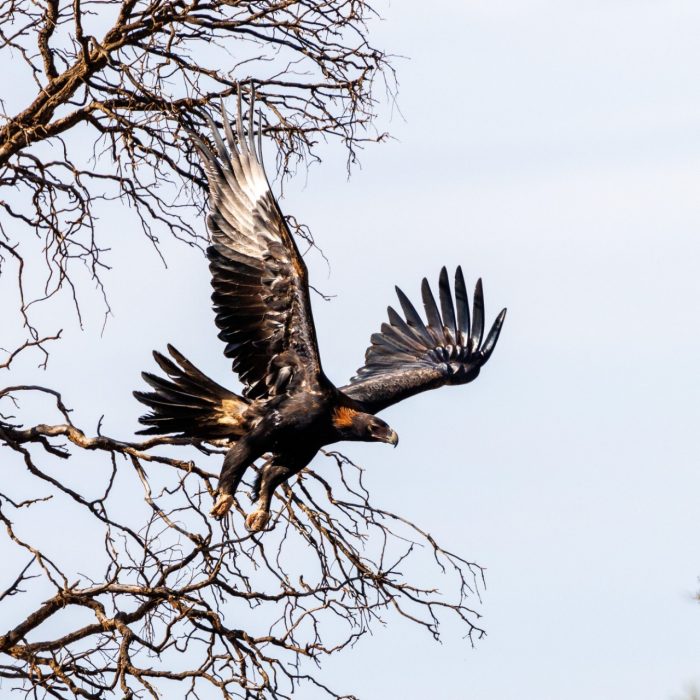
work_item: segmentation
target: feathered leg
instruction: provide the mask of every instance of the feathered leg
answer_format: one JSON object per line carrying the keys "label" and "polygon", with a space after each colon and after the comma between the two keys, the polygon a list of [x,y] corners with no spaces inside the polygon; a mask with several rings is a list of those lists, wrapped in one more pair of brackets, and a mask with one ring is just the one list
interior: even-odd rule
{"label": "feathered leg", "polygon": [[303,452],[290,455],[283,455],[264,466],[261,470],[254,488],[254,495],[257,499],[256,509],[250,512],[246,519],[246,526],[249,531],[257,532],[265,528],[269,521],[271,500],[274,492],[277,487],[292,476],[302,470],[313,458],[318,450],[308,450]]}
{"label": "feathered leg", "polygon": [[257,443],[253,436],[246,436],[234,445],[226,454],[219,479],[218,496],[211,513],[214,518],[221,519],[230,509],[233,503],[235,493],[247,468],[257,459],[262,456],[263,452]]}

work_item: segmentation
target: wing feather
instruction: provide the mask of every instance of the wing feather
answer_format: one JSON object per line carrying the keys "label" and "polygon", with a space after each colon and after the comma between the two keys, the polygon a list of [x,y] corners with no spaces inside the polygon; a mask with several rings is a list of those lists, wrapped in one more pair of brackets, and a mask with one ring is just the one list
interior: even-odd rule
{"label": "wing feather", "polygon": [[[408,345],[419,351],[424,347],[424,340],[419,333],[408,325],[404,320],[392,307],[388,307],[388,312],[391,330],[386,332],[394,334]],[[384,332],[383,327],[381,332]]]}
{"label": "wing feather", "polygon": [[408,324],[425,342],[430,343],[431,338],[423,321],[413,305],[401,289],[396,286],[396,292],[401,306]]}
{"label": "wing feather", "polygon": [[468,297],[464,278],[461,266],[458,266],[455,277],[455,295],[457,306],[458,331],[460,335],[457,340],[460,345],[466,345],[470,336],[470,317]]}
{"label": "wing feather", "polygon": [[473,301],[473,314],[471,330],[471,340],[470,349],[474,349],[479,347],[483,337],[485,320],[484,319],[484,305],[482,281],[479,279],[476,285]]}
{"label": "wing feather", "polygon": [[423,278],[421,288],[422,298],[428,321],[428,328],[437,329],[442,327],[442,320],[429,284],[426,278]]}
{"label": "wing feather", "polygon": [[456,344],[457,334],[456,319],[454,306],[451,293],[447,271],[445,267],[443,267],[440,274],[439,281],[439,294],[443,320],[445,329],[450,333],[453,344]]}
{"label": "wing feather", "polygon": [[241,112],[240,93],[235,130],[231,126],[222,105],[223,139],[213,121],[209,120],[213,149],[197,137],[192,137],[200,153],[209,184],[210,198],[207,224],[212,238],[208,252],[214,292],[212,296],[219,336],[226,344],[224,354],[233,360],[233,368],[245,386],[244,395],[248,398],[272,396],[284,391],[313,390],[325,379],[321,366],[309,297],[307,269],[269,185],[260,154],[260,127],[257,148],[254,139],[254,111],[251,103],[246,135]]}
{"label": "wing feather", "polygon": [[483,285],[479,279],[475,289],[473,314],[470,314],[467,292],[461,267],[457,268],[455,279],[455,298],[452,297],[447,271],[443,266],[439,279],[439,308],[428,282],[424,279],[420,288],[427,321],[427,326],[403,291],[396,289],[405,319],[400,316],[392,307],[388,308],[389,323],[382,324],[380,333],[373,334],[365,358],[365,364],[342,390],[353,399],[361,402],[367,411],[376,412],[414,394],[448,384],[462,384],[473,380],[493,352],[505,319],[506,309],[502,310],[494,322],[483,344],[484,324]]}

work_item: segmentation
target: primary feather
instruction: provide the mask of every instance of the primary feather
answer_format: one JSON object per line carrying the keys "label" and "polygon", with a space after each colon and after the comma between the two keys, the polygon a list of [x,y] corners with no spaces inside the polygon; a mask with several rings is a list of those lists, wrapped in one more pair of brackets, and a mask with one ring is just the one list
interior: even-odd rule
{"label": "primary feather", "polygon": [[504,322],[506,309],[500,312],[483,344],[484,320],[484,305],[482,281],[478,280],[475,288],[473,310],[471,315],[462,270],[458,266],[455,277],[455,290],[456,312],[446,268],[442,267],[439,283],[440,309],[437,304],[427,279],[423,278],[421,290],[427,325],[408,298],[397,286],[396,290],[405,320],[392,307],[388,308],[389,323],[382,324],[381,332],[373,334],[365,356],[365,363],[342,391],[365,406],[371,412],[376,412],[417,393],[449,384],[461,384],[473,380],[492,353]]}

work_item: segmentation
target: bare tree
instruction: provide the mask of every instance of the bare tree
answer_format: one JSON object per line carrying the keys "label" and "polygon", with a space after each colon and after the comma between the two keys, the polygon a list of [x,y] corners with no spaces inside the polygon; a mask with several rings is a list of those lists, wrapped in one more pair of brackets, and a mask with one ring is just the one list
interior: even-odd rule
{"label": "bare tree", "polygon": [[[0,391],[2,561],[0,571],[0,688],[33,697],[69,698],[158,697],[287,698],[304,682],[334,698],[349,697],[325,685],[317,667],[323,657],[351,646],[378,621],[396,614],[426,628],[436,639],[443,614],[456,616],[470,639],[483,635],[471,600],[478,599],[482,569],[439,546],[431,536],[401,516],[376,507],[362,483],[362,470],[335,451],[326,455],[337,474],[307,470],[278,493],[273,530],[257,536],[244,532],[240,507],[219,525],[207,516],[224,445],[168,437],[130,443],[77,427],[58,390],[42,386],[10,384]],[[263,111],[263,132],[278,143],[282,174],[297,159],[315,158],[314,147],[320,137],[343,139],[351,162],[363,140],[382,137],[370,131],[373,114],[372,81],[392,74],[384,54],[368,44],[366,23],[374,10],[362,0],[214,0],[210,2],[11,0],[0,3],[0,56],[22,90],[3,96],[0,135],[0,275],[12,274],[18,285],[19,309],[28,337],[0,359],[0,371],[11,372],[19,356],[40,348],[44,361],[60,333],[42,333],[30,317],[32,304],[67,288],[78,304],[80,285],[74,271],[83,265],[100,288],[107,245],[96,221],[97,211],[115,197],[138,213],[144,233],[156,244],[164,231],[192,245],[200,244],[186,209],[203,205],[204,178],[186,132],[201,130],[208,115],[216,119],[219,101],[252,82]]]}
{"label": "bare tree", "polygon": [[[295,158],[312,158],[318,137],[341,138],[352,161],[362,140],[382,138],[370,130],[373,113],[372,83],[377,76],[392,77],[385,54],[368,44],[367,21],[375,12],[366,0],[74,0],[1,0],[0,11],[0,57],[5,71],[12,73],[13,93],[2,91],[0,137],[0,206],[5,215],[0,221],[0,261],[15,263],[23,313],[34,297],[50,296],[66,286],[77,297],[73,271],[76,264],[84,264],[100,287],[107,244],[95,222],[100,202],[118,198],[136,211],[144,232],[156,245],[165,231],[193,245],[199,240],[186,215],[188,207],[202,203],[203,175],[186,130],[200,131],[207,115],[216,116],[219,101],[236,93],[238,84],[255,87],[266,134],[277,140],[283,172]],[[43,282],[29,300],[23,283],[30,268],[44,267]],[[34,331],[30,341],[40,340]]]}
{"label": "bare tree", "polygon": [[[54,401],[62,423],[22,427],[14,417],[3,416],[0,439],[17,459],[4,457],[0,518],[6,530],[5,561],[20,561],[15,570],[4,570],[0,599],[1,619],[14,621],[0,636],[0,673],[6,687],[26,690],[31,696],[104,698],[118,692],[123,697],[157,696],[175,680],[186,684],[176,697],[211,697],[212,688],[223,698],[287,698],[303,682],[315,685],[333,698],[350,697],[326,686],[314,670],[323,656],[344,650],[391,612],[425,627],[437,640],[442,614],[456,615],[470,638],[483,635],[468,598],[477,596],[483,573],[476,565],[442,549],[432,537],[402,517],[374,506],[362,483],[362,470],[334,451],[326,455],[338,472],[336,477],[308,469],[278,494],[273,530],[257,536],[245,532],[240,507],[221,525],[207,516],[222,451],[213,445],[197,444],[197,460],[182,456],[188,439],[160,438],[129,444],[100,435],[89,437],[72,423],[59,394],[40,387],[15,386],[0,391],[1,400],[10,406],[25,393],[43,392]],[[55,539],[31,526],[38,522],[51,529],[57,513],[72,514]],[[67,541],[91,553],[67,563]],[[425,583],[411,582],[401,573],[406,568],[423,571]],[[437,577],[452,591],[452,600],[436,590]],[[90,453],[88,478],[76,452]],[[177,457],[164,455],[165,445],[179,445]]]}

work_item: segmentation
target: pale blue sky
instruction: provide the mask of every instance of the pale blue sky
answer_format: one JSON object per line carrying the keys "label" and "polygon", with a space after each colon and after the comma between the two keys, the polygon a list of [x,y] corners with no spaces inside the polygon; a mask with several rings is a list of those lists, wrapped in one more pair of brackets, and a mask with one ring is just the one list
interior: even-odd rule
{"label": "pale blue sky", "polygon": [[[328,147],[325,161],[286,186],[282,208],[310,225],[331,264],[330,274],[320,257],[309,257],[313,284],[338,298],[314,306],[326,372],[341,384],[360,364],[369,336],[380,324],[396,283],[415,298],[423,275],[435,280],[441,266],[462,265],[469,284],[483,276],[489,320],[505,304],[510,311],[498,348],[475,384],[416,397],[385,414],[402,439],[398,450],[352,445],[345,450],[364,464],[375,500],[417,521],[448,547],[487,567],[487,589],[480,609],[488,637],[472,649],[449,624],[441,646],[422,631],[398,621],[323,665],[328,682],[366,698],[516,700],[653,700],[674,698],[700,677],[700,605],[692,601],[700,571],[697,534],[700,517],[700,449],[695,429],[698,421],[700,157],[700,6],[697,2],[653,1],[434,2],[431,6],[411,0],[385,7],[385,21],[374,26],[374,42],[409,59],[397,60],[402,114],[387,124],[397,140],[368,149],[348,182],[340,147]],[[85,422],[106,413],[105,432],[129,433],[140,410],[130,396],[152,348],[171,340],[194,361],[225,383],[229,372],[211,323],[207,270],[200,256],[183,247],[167,246],[170,270],[153,272],[158,258],[111,220],[102,221],[123,239],[114,243],[115,272],[109,276],[115,316],[100,339],[97,319],[82,333],[68,327],[43,383],[61,383]],[[81,387],[69,378],[79,369],[89,380]]]}

